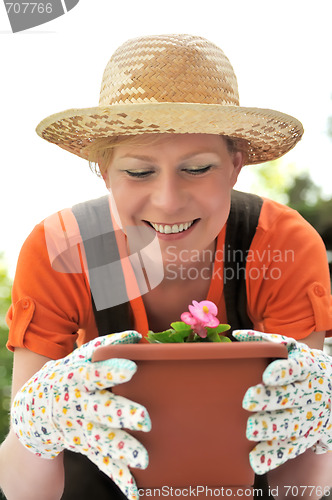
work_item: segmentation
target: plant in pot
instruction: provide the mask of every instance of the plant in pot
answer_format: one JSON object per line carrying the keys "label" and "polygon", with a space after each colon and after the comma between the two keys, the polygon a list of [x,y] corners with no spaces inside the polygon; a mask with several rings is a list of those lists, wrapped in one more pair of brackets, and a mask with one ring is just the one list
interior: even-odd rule
{"label": "plant in pot", "polygon": [[246,439],[246,423],[249,413],[242,408],[242,400],[247,388],[261,382],[262,373],[271,359],[286,356],[284,346],[266,343],[233,342],[223,335],[231,326],[219,324],[217,306],[209,301],[193,302],[188,312],[183,313],[180,320],[171,324],[171,328],[162,332],[149,332],[147,339],[149,343],[109,346],[100,348],[96,351],[95,360],[119,357],[130,359],[138,364],[138,371],[130,382],[113,388],[115,393],[139,402],[147,407],[152,421],[152,429],[149,433],[131,432],[134,436],[142,442],[149,452],[149,466],[144,470],[132,469],[142,498],[159,498],[172,493],[181,498],[189,495],[188,490],[192,487],[196,497],[223,496],[221,489],[228,490],[227,496],[235,496],[240,487],[250,499],[250,489],[255,478],[249,462],[249,453],[254,444]]}
{"label": "plant in pot", "polygon": [[188,305],[189,311],[181,314],[181,321],[171,323],[171,328],[161,332],[155,332],[149,331],[147,339],[150,343],[173,343],[196,342],[232,342],[229,338],[221,334],[230,329],[230,325],[226,324],[220,324],[217,317],[218,311],[217,307],[212,301],[200,301],[202,302],[193,301],[192,305]]}

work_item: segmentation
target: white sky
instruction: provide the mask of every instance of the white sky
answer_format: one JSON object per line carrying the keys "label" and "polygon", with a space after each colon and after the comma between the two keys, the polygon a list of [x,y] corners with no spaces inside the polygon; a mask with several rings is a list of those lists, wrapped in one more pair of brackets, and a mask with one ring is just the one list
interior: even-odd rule
{"label": "white sky", "polygon": [[[220,46],[229,58],[238,76],[241,105],[273,108],[293,115],[304,123],[305,135],[300,144],[284,158],[284,162],[295,162],[299,168],[308,169],[314,181],[322,186],[326,195],[332,195],[332,142],[326,136],[326,118],[332,114],[332,39],[331,32],[332,0],[269,0],[206,0],[199,2],[192,0],[125,0],[80,0],[79,4],[67,14],[49,23],[25,32],[12,34],[3,3],[0,3],[0,130],[1,152],[0,185],[0,213],[1,220],[0,249],[5,251],[11,274],[13,275],[20,247],[36,223],[57,210],[106,193],[101,181],[90,172],[86,162],[39,138],[34,130],[39,121],[50,114],[69,108],[94,106],[98,103],[100,83],[104,68],[113,51],[128,38],[149,34],[176,33],[189,33],[204,36]],[[245,174],[239,187],[244,190],[249,181]]]}

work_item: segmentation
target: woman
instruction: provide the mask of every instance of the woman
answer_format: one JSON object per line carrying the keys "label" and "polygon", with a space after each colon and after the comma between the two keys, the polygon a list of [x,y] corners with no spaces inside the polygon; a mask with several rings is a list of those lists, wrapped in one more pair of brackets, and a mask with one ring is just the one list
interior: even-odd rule
{"label": "woman", "polygon": [[[9,500],[22,497],[60,499],[64,486],[63,449],[71,449],[89,457],[131,499],[138,495],[128,465],[145,468],[147,464],[147,451],[121,428],[150,430],[148,411],[137,403],[124,401],[102,389],[130,379],[136,368],[130,361],[102,362],[96,371],[90,357],[98,344],[143,341],[148,329],[161,330],[180,315],[192,300],[210,299],[218,305],[220,322],[229,321],[233,328],[251,328],[280,335],[278,339],[288,345],[291,364],[310,367],[297,373],[297,382],[308,376],[317,379],[316,365],[324,366],[322,377],[328,398],[332,363],[321,351],[326,331],[332,329],[332,317],[326,252],[318,235],[297,213],[274,202],[231,192],[243,165],[277,159],[296,145],[303,132],[301,124],[294,118],[276,111],[239,107],[235,73],[222,51],[205,39],[187,35],[165,35],[129,40],[115,52],[106,68],[103,79],[99,107],[80,110],[69,110],[47,118],[36,129],[41,137],[96,164],[111,194],[106,204],[93,203],[60,212],[38,224],[22,248],[13,289],[13,303],[7,317],[10,328],[8,347],[14,351],[12,429],[1,449],[2,486]],[[328,486],[330,465],[328,455],[315,455],[300,443],[303,425],[295,437],[285,431],[285,415],[274,401],[270,411],[277,410],[281,425],[271,427],[272,436],[260,428],[270,404],[264,400],[278,382],[281,365],[267,373],[263,405],[256,401],[256,412],[249,424],[250,437],[261,442],[250,457],[257,474],[268,472],[269,483],[277,498],[287,498],[287,486]],[[308,433],[313,445],[330,448],[330,427],[316,423]],[[280,459],[280,449],[272,450],[270,460],[265,461],[266,446],[281,439],[287,450]],[[264,334],[237,332],[238,340],[264,340]],[[26,473],[18,484],[9,473],[14,464]],[[120,329],[113,325],[123,302],[129,302],[129,311],[120,314]],[[98,251],[100,247],[118,249],[110,259]],[[325,400],[320,412],[326,421],[330,415],[330,406]],[[321,498],[322,489],[307,490],[310,498]],[[294,376],[290,375],[285,390],[293,388]],[[315,351],[310,351],[288,337],[300,340]],[[126,331],[96,339],[99,334]],[[236,299],[230,307],[230,288]],[[98,442],[91,433],[98,426]],[[280,465],[297,454],[301,456]],[[75,341],[79,347],[72,355]],[[108,408],[100,413],[95,408]]]}

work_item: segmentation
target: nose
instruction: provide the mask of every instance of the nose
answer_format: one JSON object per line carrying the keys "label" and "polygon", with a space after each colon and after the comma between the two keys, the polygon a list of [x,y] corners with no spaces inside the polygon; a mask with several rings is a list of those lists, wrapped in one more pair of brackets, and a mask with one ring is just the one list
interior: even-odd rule
{"label": "nose", "polygon": [[188,191],[179,177],[172,173],[167,172],[159,176],[155,183],[151,196],[152,202],[155,207],[167,214],[174,214],[180,211],[187,206],[188,198]]}

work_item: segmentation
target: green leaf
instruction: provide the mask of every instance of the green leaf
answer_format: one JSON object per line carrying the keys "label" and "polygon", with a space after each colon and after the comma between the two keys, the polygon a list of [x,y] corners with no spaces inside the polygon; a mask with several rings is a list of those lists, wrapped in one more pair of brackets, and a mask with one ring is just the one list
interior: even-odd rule
{"label": "green leaf", "polygon": [[221,324],[214,328],[207,327],[207,336],[209,340],[209,341],[216,342],[227,342],[231,341],[231,340],[224,336],[220,335],[221,333],[230,329],[230,325],[225,324]]}
{"label": "green leaf", "polygon": [[170,335],[171,341],[179,343],[183,343],[188,336],[191,332],[191,329],[189,330],[175,331]]}
{"label": "green leaf", "polygon": [[171,323],[171,327],[176,331],[178,332],[185,331],[190,331],[192,330],[191,326],[181,321],[177,321],[179,322],[175,322]]}
{"label": "green leaf", "polygon": [[230,338],[223,336],[220,335],[219,337],[221,342],[223,342],[227,343],[232,342]]}
{"label": "green leaf", "polygon": [[172,343],[173,341],[171,338],[171,334],[174,333],[174,329],[169,329],[162,332],[155,332],[149,331],[147,336],[147,340],[151,343]]}
{"label": "green leaf", "polygon": [[[220,324],[215,328],[212,329],[214,330],[219,334],[224,332],[230,329],[230,325],[226,324]],[[211,328],[207,328],[208,331]]]}
{"label": "green leaf", "polygon": [[188,336],[191,331],[192,330],[184,330],[180,332],[178,332],[172,329],[171,329],[161,332],[156,332],[149,331],[148,335],[147,336],[147,340],[151,343],[183,343]]}
{"label": "green leaf", "polygon": [[147,336],[146,338],[149,343],[162,343],[159,341],[154,339],[154,338]]}
{"label": "green leaf", "polygon": [[220,336],[218,334],[216,330],[217,329],[208,328],[207,335],[209,341],[214,342],[221,342]]}
{"label": "green leaf", "polygon": [[148,342],[153,343],[174,343],[195,342],[231,342],[231,340],[219,334],[230,329],[230,325],[219,325],[215,328],[211,328],[207,327],[207,338],[202,338],[198,335],[193,333],[193,331],[191,327],[183,322],[174,322],[170,324],[173,327],[162,332],[155,332],[149,331],[147,338]]}
{"label": "green leaf", "polygon": [[226,332],[230,329],[230,325],[219,325],[214,328],[206,327],[206,331],[209,337],[212,333],[212,332],[221,333]]}

